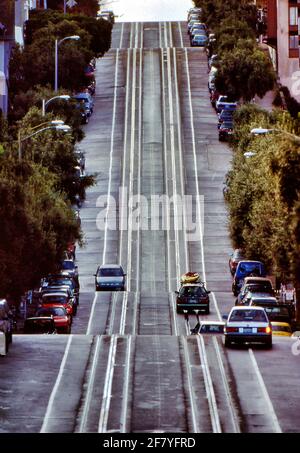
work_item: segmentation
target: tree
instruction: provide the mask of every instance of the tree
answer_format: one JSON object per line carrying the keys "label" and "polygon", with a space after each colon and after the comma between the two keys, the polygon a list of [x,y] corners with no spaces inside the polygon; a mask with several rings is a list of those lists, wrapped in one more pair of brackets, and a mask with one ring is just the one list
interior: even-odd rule
{"label": "tree", "polygon": [[[98,0],[76,0],[77,5],[71,8],[67,8],[68,13],[73,14],[82,14],[88,16],[96,17],[99,9],[99,4]],[[62,0],[48,0],[48,8],[55,10],[58,10],[63,11],[64,7],[64,1]]]}
{"label": "tree", "polygon": [[216,77],[215,84],[218,91],[226,94],[235,99],[242,99],[245,101],[251,101],[257,95],[262,98],[265,93],[273,88],[276,79],[274,71],[269,60],[261,50],[255,49],[254,51],[246,50],[241,47],[235,47],[232,51],[223,53],[220,59],[218,71]]}
{"label": "tree", "polygon": [[1,220],[0,233],[0,297],[9,297],[17,302],[22,294],[27,290],[35,286],[43,276],[56,270],[70,239],[81,239],[79,228],[72,210],[59,193],[55,191],[56,178],[43,167],[27,161],[20,163],[13,157],[6,155],[0,159],[0,196],[1,200],[0,209]]}

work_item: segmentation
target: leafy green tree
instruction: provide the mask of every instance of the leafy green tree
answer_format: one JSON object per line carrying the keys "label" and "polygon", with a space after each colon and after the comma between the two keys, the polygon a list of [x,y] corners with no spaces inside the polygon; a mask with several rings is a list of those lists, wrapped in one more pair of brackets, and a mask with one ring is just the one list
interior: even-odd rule
{"label": "leafy green tree", "polygon": [[233,50],[224,52],[221,56],[215,82],[216,87],[219,92],[224,93],[235,99],[242,99],[245,101],[251,101],[257,95],[262,98],[265,93],[273,88],[276,79],[274,71],[269,60],[261,50],[257,49],[250,51],[241,47],[235,47]]}
{"label": "leafy green tree", "polygon": [[24,160],[21,164],[14,158],[6,156],[0,157],[0,196],[1,200],[0,211],[1,218],[0,235],[0,293],[2,297],[10,297],[17,302],[21,295],[27,290],[35,286],[41,277],[56,270],[59,262],[63,257],[64,251],[70,238],[81,240],[80,231],[72,210],[60,194],[55,191],[56,178],[47,169]]}

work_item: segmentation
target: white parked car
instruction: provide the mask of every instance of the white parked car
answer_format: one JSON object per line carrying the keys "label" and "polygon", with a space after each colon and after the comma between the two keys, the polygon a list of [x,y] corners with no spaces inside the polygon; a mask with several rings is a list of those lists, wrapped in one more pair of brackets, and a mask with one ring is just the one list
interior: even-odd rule
{"label": "white parked car", "polygon": [[264,308],[260,307],[240,307],[233,307],[228,317],[224,327],[225,341],[225,346],[229,346],[233,343],[263,343],[270,348],[272,347],[272,327]]}

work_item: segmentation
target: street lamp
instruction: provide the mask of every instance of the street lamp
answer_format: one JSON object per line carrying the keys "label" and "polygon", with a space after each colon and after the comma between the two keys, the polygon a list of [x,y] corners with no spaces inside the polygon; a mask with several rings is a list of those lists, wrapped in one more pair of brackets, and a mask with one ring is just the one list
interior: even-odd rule
{"label": "street lamp", "polygon": [[62,99],[67,101],[68,100],[71,98],[69,95],[58,95],[53,97],[47,101],[44,98],[42,101],[42,116],[45,116],[46,109],[50,102],[56,99]]}
{"label": "street lamp", "polygon": [[294,139],[295,141],[300,142],[300,137],[296,135],[291,133],[284,130],[273,128],[275,129],[261,128],[255,128],[250,131],[250,133],[253,135],[261,135],[268,134],[273,132],[277,132],[283,134],[284,134]]}
{"label": "street lamp", "polygon": [[76,41],[80,39],[80,36],[76,35],[70,35],[72,36],[68,36],[60,40],[56,39],[55,42],[55,81],[54,90],[57,91],[58,89],[58,48],[60,44],[66,40],[76,40]]}
{"label": "street lamp", "polygon": [[251,151],[246,152],[244,154],[245,158],[247,158],[247,159],[252,157],[256,155],[256,153]]}
{"label": "street lamp", "polygon": [[32,130],[36,129],[36,128],[46,124],[50,124],[49,125],[40,129],[36,130],[32,133],[31,134],[24,137],[21,137],[21,130],[19,130],[18,135],[18,155],[20,163],[22,160],[22,142],[42,132],[47,130],[54,129],[58,131],[65,132],[65,133],[70,131],[71,127],[67,125],[61,120],[52,120],[54,121],[43,123],[41,124],[32,128]]}

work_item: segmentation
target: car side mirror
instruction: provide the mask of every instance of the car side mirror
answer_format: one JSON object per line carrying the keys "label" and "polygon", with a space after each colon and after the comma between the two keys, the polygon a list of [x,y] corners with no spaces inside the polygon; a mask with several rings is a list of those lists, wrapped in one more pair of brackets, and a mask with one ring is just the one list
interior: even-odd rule
{"label": "car side mirror", "polygon": [[228,315],[227,314],[223,314],[225,315],[222,315],[222,319],[227,320],[228,319]]}
{"label": "car side mirror", "polygon": [[179,291],[175,291],[175,294],[179,295]]}
{"label": "car side mirror", "polygon": [[209,289],[207,292],[206,290],[207,294],[208,294],[212,293],[211,292]]}
{"label": "car side mirror", "polygon": [[96,273],[92,275],[95,277],[98,275]]}
{"label": "car side mirror", "polygon": [[127,274],[125,273],[123,274],[124,278]]}

